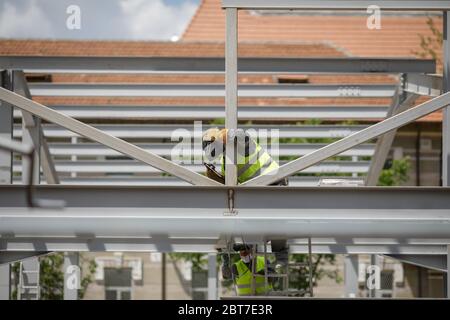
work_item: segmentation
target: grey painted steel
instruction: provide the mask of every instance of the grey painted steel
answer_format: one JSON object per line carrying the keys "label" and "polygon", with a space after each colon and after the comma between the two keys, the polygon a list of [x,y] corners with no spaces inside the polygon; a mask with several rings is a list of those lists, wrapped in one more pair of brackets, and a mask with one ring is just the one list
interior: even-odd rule
{"label": "grey painted steel", "polygon": [[19,289],[23,291],[18,293],[18,300],[36,300],[36,297],[40,297],[40,289],[39,285],[40,279],[39,275],[36,271],[40,270],[39,265],[39,257],[33,257],[25,259],[21,262],[23,266],[22,277],[23,283],[21,284],[25,287],[31,287],[29,288],[25,288]]}
{"label": "grey painted steel", "polygon": [[[139,173],[160,174],[164,171],[136,161],[121,160],[101,161],[77,160],[79,161],[55,161],[55,167],[57,172],[64,173],[76,172],[93,173],[99,172],[120,173]],[[366,161],[352,162],[354,161],[328,161],[309,167],[302,171],[302,173],[327,173],[331,174],[342,173],[365,173],[368,171],[370,162]],[[199,174],[205,172],[205,167],[201,164],[180,165],[183,168]],[[22,166],[16,162],[13,165],[13,172],[21,172]]]}
{"label": "grey painted steel", "polygon": [[[189,132],[191,137],[200,137],[203,131],[216,126],[212,125],[202,125],[202,131],[195,131],[193,125],[173,124],[169,124],[161,125],[157,124],[153,125],[149,124],[131,124],[127,125],[121,124],[114,125],[104,124],[93,124],[94,127],[108,134],[121,138],[135,138],[158,139],[170,139],[176,130],[182,130],[182,132]],[[271,130],[276,131],[280,138],[341,138],[361,130],[367,127],[366,125],[272,125],[241,125],[238,127],[245,130],[266,131],[270,134]],[[49,138],[64,138],[79,137],[81,136],[71,131],[52,124],[42,124],[43,130],[45,136]],[[22,128],[16,125],[13,134],[14,138],[20,138],[22,134]]]}
{"label": "grey painted steel", "polygon": [[[0,301],[3,300],[9,300],[11,295],[11,268],[9,264],[0,264]],[[0,253],[0,258],[3,253],[1,251]]]}
{"label": "grey painted steel", "polygon": [[26,251],[21,250],[15,251],[6,251],[2,249],[0,251],[0,265],[8,264],[21,261],[22,260],[34,257],[45,255],[49,253],[48,251],[38,251],[34,250]]}
{"label": "grey painted steel", "polygon": [[[12,138],[13,116],[13,110],[11,106],[5,102],[0,101],[0,138],[5,140],[9,140]],[[12,184],[12,154],[10,150],[6,150],[0,149],[0,184]],[[10,73],[6,71],[0,71],[0,87],[3,87],[11,89],[12,87],[12,82],[10,77]]]}
{"label": "grey painted steel", "polygon": [[191,171],[165,159],[137,147],[125,141],[110,135],[104,133],[92,127],[37,103],[7,90],[0,88],[0,99],[12,104],[39,117],[62,126],[88,138],[96,142],[106,145],[135,159],[146,163],[159,169],[174,175],[193,184],[210,185],[218,185],[218,183],[206,177]]}
{"label": "grey painted steel", "polygon": [[208,256],[208,300],[217,300],[218,298],[218,292],[217,285],[218,281],[217,270],[217,254],[213,253],[209,253]]}
{"label": "grey painted steel", "polygon": [[[63,294],[64,300],[78,300],[78,289],[73,286],[77,280],[77,279],[72,278],[77,276],[76,271],[74,274],[72,269],[74,267],[80,267],[79,254],[78,252],[66,252],[64,255],[64,292]],[[78,279],[78,280],[81,284],[81,279]],[[68,271],[72,271],[72,273],[70,272]]]}
{"label": "grey painted steel", "polygon": [[443,80],[442,75],[434,74],[425,74],[413,73],[409,73],[405,75],[405,79],[404,90],[408,92],[420,95],[431,96],[437,96],[442,94]]}
{"label": "grey painted steel", "polygon": [[415,0],[403,0],[399,1],[387,0],[276,0],[222,0],[222,7],[227,8],[256,9],[299,9],[306,10],[310,9],[315,10],[365,10],[372,5],[376,5],[382,9],[386,10],[417,11],[423,10],[430,11],[450,10],[450,1],[439,1],[429,0],[425,1]]}
{"label": "grey painted steel", "polygon": [[[170,186],[189,186],[190,184],[182,180],[172,177],[148,176],[150,177],[128,176],[120,176],[110,177],[90,175],[88,178],[82,178],[78,177],[72,178],[68,177],[61,180],[61,184],[72,185],[95,185],[100,186],[104,185],[129,186],[159,186],[163,185]],[[289,185],[297,187],[311,187],[318,186],[322,178],[318,177],[303,176],[301,177],[291,177],[289,180]],[[346,177],[337,177],[327,176],[326,179],[347,179],[351,181],[355,181],[361,184],[363,182],[362,178],[358,179]],[[44,180],[41,184],[47,184]]]}
{"label": "grey painted steel", "polygon": [[[122,97],[122,96],[145,97],[225,97],[225,86],[221,84],[110,84],[88,83],[81,84],[55,83],[30,83],[29,85],[32,96],[80,96],[84,97],[97,96]],[[359,97],[363,98],[368,97],[376,97],[380,98],[393,96],[394,90],[394,85],[381,85],[375,84],[371,85],[363,84],[336,85],[332,84],[324,85],[302,84],[266,84],[260,85],[256,84],[238,85],[238,96],[251,98],[262,97],[318,97]]]}
{"label": "grey painted steel", "polygon": [[[442,132],[442,186],[450,186],[450,107],[448,106],[443,109]],[[443,14],[444,19],[443,34],[443,91],[446,92],[450,91],[450,23],[449,18],[450,12],[446,10]],[[447,292],[450,298],[450,286]]]}
{"label": "grey painted steel", "polygon": [[[42,128],[40,119],[25,111],[21,111],[22,115],[22,132],[26,132],[22,136],[22,140],[33,145],[35,149],[33,156],[34,171],[33,184],[40,184],[40,166],[42,166],[42,170],[45,178],[48,183],[56,184],[59,183],[58,177],[48,148]],[[23,71],[20,70],[13,73],[14,79],[14,92],[15,92],[31,100],[31,95]],[[30,167],[26,164],[30,159],[23,158],[25,168]],[[28,180],[26,175],[22,175],[24,185]]]}
{"label": "grey painted steel", "polygon": [[[68,155],[87,156],[113,156],[121,155],[121,153],[101,145],[100,144],[84,143],[73,144],[69,143],[50,143],[50,151],[53,156],[64,156]],[[302,143],[298,144],[279,144],[279,156],[297,156],[307,154],[323,147],[326,144],[315,144]],[[139,147],[161,156],[170,156],[174,148],[181,145],[170,143],[152,143],[140,144],[135,144]],[[366,144],[357,146],[342,153],[341,156],[372,156],[374,152],[374,144]],[[192,157],[201,158],[203,154],[201,146],[197,148],[190,149]]]}
{"label": "grey painted steel", "polygon": [[[239,187],[83,187],[55,185],[55,186],[36,186],[36,196],[40,198],[65,200],[67,206],[64,210],[26,209],[25,186],[0,187],[0,236],[5,237],[37,236],[50,237],[146,237],[165,233],[170,237],[193,238],[216,237],[224,235],[246,235],[255,237],[278,236],[295,238],[302,237],[314,237],[359,238],[363,237],[403,239],[413,237],[419,239],[450,238],[450,215],[449,188],[371,188],[367,187],[349,188]],[[234,189],[235,207],[239,213],[236,217],[225,216],[229,188]]]}
{"label": "grey painted steel", "polygon": [[[40,184],[40,165],[41,135],[40,120],[29,113],[25,111],[22,111],[22,130],[24,133],[22,136],[22,143],[32,145],[34,150],[32,155],[29,157],[22,157],[22,164],[23,168],[31,168],[33,174],[31,178],[32,184]],[[22,71],[13,71],[13,91],[31,100],[31,96],[27,86],[25,77]],[[29,184],[30,179],[28,169],[22,169],[22,184]],[[33,167],[32,169],[29,162],[33,161]]]}
{"label": "grey painted steel", "polygon": [[235,137],[231,138],[230,133],[237,129],[238,117],[238,109],[237,111],[239,91],[241,93],[244,87],[238,87],[238,14],[237,9],[232,8],[225,11],[226,19],[226,38],[225,61],[226,65],[225,84],[225,89],[226,93],[225,98],[225,128],[228,130],[226,142],[225,173],[225,184],[229,186],[233,186],[237,185],[236,148]]}
{"label": "grey painted steel", "polygon": [[450,245],[447,245],[447,281],[446,285],[447,291],[447,299],[448,297],[449,299],[450,295],[448,292],[448,288],[450,288],[450,276],[449,278],[450,272]]}
{"label": "grey painted steel", "polygon": [[259,176],[244,183],[244,185],[266,185],[277,181],[294,173],[305,169],[328,158],[340,153],[352,147],[374,138],[422,117],[449,105],[450,101],[450,93],[446,93],[442,95],[391,117],[356,133],[331,144],[325,147],[280,167],[277,173],[272,175],[265,175]]}
{"label": "grey painted steel", "polygon": [[[366,177],[365,184],[371,186],[377,185],[380,175],[396,135],[397,130],[395,129],[379,137],[377,141],[374,153],[368,173]],[[405,93],[400,96],[397,96],[392,102],[391,108],[388,111],[388,118],[410,108],[418,97],[418,95],[409,93]]]}
{"label": "grey painted steel", "polygon": [[387,256],[395,259],[405,263],[411,264],[422,267],[436,270],[447,273],[447,259],[446,255],[428,255],[398,254],[389,254],[385,256]]}
{"label": "grey painted steel", "polygon": [[345,298],[357,298],[359,289],[358,284],[358,255],[346,255],[344,258],[344,271],[345,293]]}
{"label": "grey painted steel", "polygon": [[[225,69],[225,59],[221,57],[66,57],[26,56],[0,56],[0,69],[23,70],[28,73],[35,72],[39,73],[78,72],[88,73],[93,72],[106,72],[110,73],[119,72],[146,73],[223,73]],[[333,73],[431,73],[435,72],[435,61],[426,59],[390,58],[360,58],[356,57],[334,58],[251,58],[243,57],[238,59],[239,67],[239,72],[244,73]]]}
{"label": "grey painted steel", "polygon": [[[124,119],[131,120],[135,119],[148,120],[212,120],[225,117],[225,108],[221,106],[206,107],[200,106],[103,106],[48,106],[52,109],[78,119]],[[320,119],[340,119],[344,120],[351,119],[367,120],[382,119],[386,117],[387,106],[298,106],[286,107],[282,106],[264,107],[246,107],[240,106],[238,109],[238,118],[241,120],[255,120],[292,121],[309,119],[313,118]],[[17,118],[20,116],[20,112],[15,112],[13,117]]]}
{"label": "grey painted steel", "polygon": [[[113,238],[97,237],[86,235],[76,237],[38,237],[34,238],[26,237],[5,237],[0,239],[0,247],[3,253],[11,252],[16,255],[22,252],[28,253],[28,251],[42,250],[62,252],[68,251],[75,252],[85,252],[89,251],[96,252],[115,252],[119,251],[136,252],[160,252],[162,245],[174,252],[192,252],[215,253],[219,238],[167,238],[166,243],[162,243],[160,239],[155,239],[148,237]],[[350,243],[345,239],[337,239],[321,241],[317,239],[313,239],[313,244],[312,249],[315,254],[400,254],[423,255],[441,255],[446,256],[447,252],[447,244],[422,244],[419,242],[408,244],[393,241],[387,242],[377,239],[360,243]],[[298,243],[290,243],[290,253],[300,253],[304,254],[308,252],[308,248],[306,244]],[[446,240],[449,244],[450,240]]]}

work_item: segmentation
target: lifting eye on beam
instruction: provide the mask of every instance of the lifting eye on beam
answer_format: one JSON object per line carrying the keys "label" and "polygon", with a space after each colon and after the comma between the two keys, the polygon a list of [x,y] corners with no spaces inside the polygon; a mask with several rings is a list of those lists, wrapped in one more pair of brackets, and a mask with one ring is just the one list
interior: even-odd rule
{"label": "lifting eye on beam", "polygon": [[239,213],[238,212],[234,207],[234,189],[228,189],[227,196],[228,194],[228,210],[224,212],[224,216],[235,216]]}

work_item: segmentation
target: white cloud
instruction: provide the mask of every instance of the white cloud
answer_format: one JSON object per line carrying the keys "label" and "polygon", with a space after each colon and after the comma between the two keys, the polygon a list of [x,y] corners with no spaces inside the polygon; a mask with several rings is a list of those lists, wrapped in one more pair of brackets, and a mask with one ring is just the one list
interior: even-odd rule
{"label": "white cloud", "polygon": [[123,20],[130,32],[131,39],[147,39],[166,40],[171,38],[175,35],[180,36],[186,27],[196,10],[197,4],[189,1],[185,1],[178,6],[172,6],[165,3],[161,0],[153,0],[149,1],[143,0],[123,0],[119,3],[125,16]]}
{"label": "white cloud", "polygon": [[44,34],[50,37],[54,36],[51,25],[41,8],[37,4],[35,0],[29,1],[25,9],[19,11],[17,8],[10,3],[6,2],[4,3],[0,13],[0,37],[19,38],[29,38],[38,37]]}

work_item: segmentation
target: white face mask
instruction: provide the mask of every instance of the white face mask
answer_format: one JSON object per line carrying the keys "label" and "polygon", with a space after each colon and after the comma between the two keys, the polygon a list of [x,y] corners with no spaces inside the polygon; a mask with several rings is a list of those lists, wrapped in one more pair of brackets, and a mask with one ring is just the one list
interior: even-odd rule
{"label": "white face mask", "polygon": [[241,256],[242,261],[245,263],[250,263],[251,259],[251,255],[246,255],[248,256]]}

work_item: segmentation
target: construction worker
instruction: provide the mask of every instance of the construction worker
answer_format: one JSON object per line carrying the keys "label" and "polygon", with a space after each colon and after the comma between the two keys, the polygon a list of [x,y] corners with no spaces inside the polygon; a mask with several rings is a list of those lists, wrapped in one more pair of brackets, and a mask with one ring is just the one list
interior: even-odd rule
{"label": "construction worker", "polygon": [[234,251],[239,251],[240,259],[230,267],[229,256],[226,254],[222,255],[222,259],[223,263],[222,268],[222,272],[224,279],[234,279],[237,289],[237,293],[239,296],[258,295],[265,295],[272,290],[272,278],[268,277],[268,284],[265,283],[265,277],[255,277],[254,290],[252,293],[252,280],[253,264],[256,260],[255,273],[260,275],[264,275],[266,262],[267,263],[268,273],[274,273],[273,269],[269,267],[268,261],[264,261],[264,257],[260,256],[253,260],[252,253],[252,246],[247,244],[234,244]]}
{"label": "construction worker", "polygon": [[[243,129],[237,129],[231,134],[225,129],[220,130],[216,127],[205,131],[202,138],[202,145],[207,161],[203,161],[206,168],[206,175],[212,179],[224,184],[225,182],[225,163],[226,145],[227,139],[236,139],[237,163],[238,182],[242,183],[260,175],[271,174],[275,173],[279,166],[277,162],[273,159],[268,152],[253,139]],[[281,267],[287,267],[288,261],[288,247],[285,239],[272,239],[271,244],[272,250],[275,254],[277,264]],[[284,178],[272,184],[273,185],[288,186],[288,180]],[[221,165],[221,173],[215,169],[214,162],[220,159]]]}
{"label": "construction worker", "polygon": [[[260,175],[273,174],[279,167],[278,163],[274,160],[266,150],[253,139],[244,130],[240,129],[234,130],[232,134],[228,133],[227,129],[210,128],[203,134],[202,145],[208,162],[204,162],[207,169],[205,174],[210,178],[225,184],[224,178],[225,174],[226,155],[226,143],[228,138],[236,139],[237,163],[237,169],[238,173],[237,179],[240,184]],[[213,162],[220,159],[221,163],[221,173],[216,170]],[[284,178],[271,185],[287,185],[287,179]]]}

